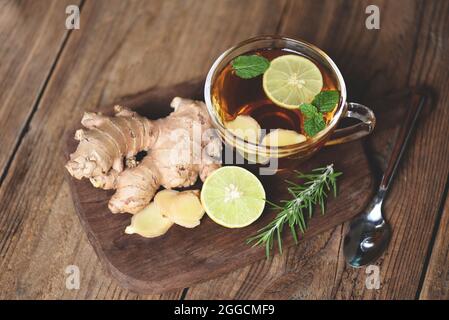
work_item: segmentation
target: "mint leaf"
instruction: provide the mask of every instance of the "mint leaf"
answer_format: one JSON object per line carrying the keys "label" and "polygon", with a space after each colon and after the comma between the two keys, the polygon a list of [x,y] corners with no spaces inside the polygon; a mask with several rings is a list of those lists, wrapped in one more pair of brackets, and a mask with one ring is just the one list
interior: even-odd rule
{"label": "mint leaf", "polygon": [[307,118],[311,118],[315,116],[315,115],[318,111],[316,107],[311,104],[305,103],[304,103],[299,106],[300,110]]}
{"label": "mint leaf", "polygon": [[304,103],[299,106],[301,112],[305,117],[304,125],[304,129],[307,135],[311,137],[315,136],[319,132],[325,128],[326,126],[325,122],[323,118],[323,114],[317,110],[315,106],[311,104]]}
{"label": "mint leaf", "polygon": [[326,127],[325,121],[320,113],[316,113],[315,116],[308,118],[304,121],[304,129],[307,135],[311,137],[315,136],[318,133]]}
{"label": "mint leaf", "polygon": [[236,75],[244,79],[248,79],[256,77],[264,73],[268,69],[270,62],[265,58],[261,56],[255,55],[243,55],[239,56],[232,61],[232,67],[235,71]]}
{"label": "mint leaf", "polygon": [[339,100],[339,95],[338,91],[334,90],[331,90],[327,91],[323,91],[316,95],[312,102],[313,105],[317,107],[320,112],[328,112],[332,111],[335,107]]}

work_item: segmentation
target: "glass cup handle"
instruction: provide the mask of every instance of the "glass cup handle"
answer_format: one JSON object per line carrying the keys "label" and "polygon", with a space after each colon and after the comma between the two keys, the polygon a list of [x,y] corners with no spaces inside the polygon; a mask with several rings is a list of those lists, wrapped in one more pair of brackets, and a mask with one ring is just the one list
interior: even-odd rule
{"label": "glass cup handle", "polygon": [[334,145],[351,141],[358,139],[367,135],[371,133],[374,128],[376,123],[376,119],[374,114],[372,110],[365,106],[361,104],[349,102],[346,106],[346,110],[342,118],[352,118],[360,120],[360,122],[354,125],[345,128],[337,129],[333,132],[330,140],[325,143],[326,146]]}

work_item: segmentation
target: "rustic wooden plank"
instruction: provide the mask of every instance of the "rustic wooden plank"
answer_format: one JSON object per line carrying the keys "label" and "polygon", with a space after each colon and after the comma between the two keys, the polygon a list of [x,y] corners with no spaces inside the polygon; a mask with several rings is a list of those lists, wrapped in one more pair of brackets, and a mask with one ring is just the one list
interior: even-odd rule
{"label": "rustic wooden plank", "polygon": [[[421,277],[425,270],[425,263],[433,230],[439,214],[439,207],[449,171],[449,138],[447,134],[449,125],[445,120],[449,115],[448,101],[449,101],[447,73],[444,69],[449,61],[447,53],[449,44],[445,31],[449,26],[449,3],[442,1],[423,2],[421,27],[418,34],[416,52],[411,66],[410,85],[423,85],[433,89],[438,94],[420,122],[410,148],[406,154],[393,186],[385,207],[386,215],[393,227],[393,236],[390,247],[383,259],[378,264],[380,268],[382,284],[380,290],[363,290],[358,296],[364,298],[395,299],[411,299],[417,297]],[[355,287],[362,288],[365,277],[363,271],[347,270],[341,274],[341,283],[336,296],[343,298],[352,296],[353,289],[345,279],[355,279]]]}
{"label": "rustic wooden plank", "polygon": [[[441,220],[437,226],[438,230],[431,254],[426,274],[423,282],[423,286],[419,296],[420,299],[428,299],[432,300],[436,299],[443,300],[449,300],[449,222],[449,198],[446,189],[446,195],[445,203],[442,208]],[[449,184],[449,178],[447,182]]]}
{"label": "rustic wooden plank", "polygon": [[[192,1],[105,1],[86,1],[81,12],[81,30],[72,33],[43,95],[28,131],[24,137],[0,190],[0,267],[2,271],[0,278],[1,296],[7,298],[33,297],[70,298],[141,298],[119,288],[113,281],[98,270],[98,261],[81,234],[79,223],[73,219],[75,215],[64,183],[63,148],[65,141],[61,138],[70,127],[79,122],[82,112],[86,109],[95,110],[101,105],[109,104],[121,96],[132,95],[158,85],[164,86],[204,76],[215,57],[228,46],[256,34],[272,32],[281,14],[283,2],[262,1],[242,2],[238,0],[214,2]],[[82,275],[86,274],[87,287],[77,292],[64,290],[64,269],[68,263],[78,264]],[[179,297],[178,293],[161,297]]]}
{"label": "rustic wooden plank", "polygon": [[[314,240],[300,244],[307,248],[291,250],[273,260],[271,265],[264,262],[257,263],[243,270],[248,276],[233,277],[228,275],[189,290],[187,298],[203,298],[218,290],[226,297],[253,298],[286,298],[290,296],[301,298],[414,298],[418,285],[437,212],[438,197],[442,192],[448,172],[448,153],[447,122],[440,122],[448,115],[447,100],[447,77],[444,69],[447,64],[447,38],[444,33],[447,28],[447,4],[442,1],[426,2],[414,1],[366,1],[362,2],[342,1],[327,1],[307,2],[291,2],[281,27],[282,33],[315,43],[329,53],[340,67],[347,83],[350,98],[365,102],[403,87],[410,83],[416,85],[424,84],[435,88],[440,94],[432,114],[425,116],[414,139],[414,144],[406,154],[385,207],[385,212],[393,227],[394,233],[391,245],[385,256],[379,262],[382,283],[380,290],[367,290],[365,286],[365,269],[351,269],[344,264],[341,244],[348,225],[339,228]],[[378,127],[371,140],[372,148],[380,159],[385,159],[395,138],[397,124],[401,120],[396,111],[373,103],[378,119]],[[381,29],[377,31],[364,29],[365,9],[368,4],[377,4],[381,11]],[[315,250],[323,240],[329,244],[321,250]],[[320,22],[319,27],[317,23],[297,23],[309,19]],[[317,252],[313,259],[307,259],[309,252]],[[300,265],[288,264],[289,259],[298,261]],[[233,284],[226,287],[230,276]],[[321,259],[327,263],[316,264]]]}
{"label": "rustic wooden plank", "polygon": [[7,166],[9,160],[13,154],[30,117],[35,109],[36,103],[51,72],[52,67],[55,62],[69,32],[65,26],[65,9],[68,4],[78,5],[80,1],[63,0],[39,1],[28,0],[24,1],[12,1],[5,0],[0,3],[0,64],[0,99],[1,103],[0,114],[0,139],[1,143],[0,162],[0,177],[2,177]]}

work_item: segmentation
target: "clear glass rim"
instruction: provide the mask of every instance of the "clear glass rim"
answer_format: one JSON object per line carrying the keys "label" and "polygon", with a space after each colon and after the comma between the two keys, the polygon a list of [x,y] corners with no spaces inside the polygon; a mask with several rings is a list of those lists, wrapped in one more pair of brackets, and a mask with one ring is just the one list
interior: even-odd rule
{"label": "clear glass rim", "polygon": [[[209,114],[215,127],[225,132],[233,137],[237,141],[251,147],[257,149],[262,148],[265,150],[270,150],[269,153],[276,153],[276,151],[287,152],[292,149],[304,149],[310,146],[317,144],[331,132],[335,129],[345,109],[347,96],[346,87],[342,74],[332,59],[323,51],[314,45],[302,40],[298,40],[278,35],[262,35],[245,40],[226,50],[214,61],[207,75],[204,88],[204,96],[207,109]],[[218,69],[218,67],[224,59],[242,46],[265,40],[280,40],[294,43],[300,46],[306,47],[315,52],[323,59],[327,62],[337,78],[338,84],[340,87],[340,98],[339,105],[331,121],[327,127],[315,136],[301,143],[278,147],[272,147],[247,141],[235,135],[231,132],[217,119],[212,101],[211,91],[214,77]]]}

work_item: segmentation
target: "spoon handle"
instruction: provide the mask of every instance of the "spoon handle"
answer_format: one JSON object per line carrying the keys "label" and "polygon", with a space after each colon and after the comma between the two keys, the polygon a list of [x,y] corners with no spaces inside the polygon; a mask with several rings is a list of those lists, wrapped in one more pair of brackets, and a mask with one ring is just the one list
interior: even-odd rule
{"label": "spoon handle", "polygon": [[411,104],[408,111],[406,118],[400,130],[385,171],[380,184],[380,190],[386,191],[387,190],[398,167],[398,165],[409,141],[416,124],[418,118],[427,99],[426,95],[421,95],[417,93],[413,93],[411,99]]}

